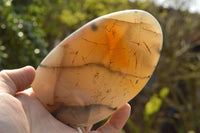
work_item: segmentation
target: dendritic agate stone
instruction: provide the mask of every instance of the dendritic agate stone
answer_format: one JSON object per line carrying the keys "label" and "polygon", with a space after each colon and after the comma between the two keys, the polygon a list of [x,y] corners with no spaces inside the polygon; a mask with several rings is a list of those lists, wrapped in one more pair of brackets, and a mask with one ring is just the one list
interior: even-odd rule
{"label": "dendritic agate stone", "polygon": [[154,17],[145,11],[137,10],[127,10],[106,15],[98,18],[90,22],[82,27],[64,40],[52,50],[49,54],[41,63],[38,67],[36,73],[36,77],[32,85],[32,87],[36,95],[49,111],[58,119],[64,123],[75,127],[78,126],[85,126],[93,124],[107,117],[117,109],[137,95],[145,85],[150,78],[158,62],[162,46],[162,31],[160,25]]}

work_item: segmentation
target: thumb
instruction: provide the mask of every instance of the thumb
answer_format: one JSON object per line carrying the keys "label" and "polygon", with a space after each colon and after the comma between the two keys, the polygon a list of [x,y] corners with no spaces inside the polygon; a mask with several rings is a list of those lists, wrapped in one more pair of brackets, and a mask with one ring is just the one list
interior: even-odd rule
{"label": "thumb", "polygon": [[98,132],[96,133],[116,133],[120,132],[120,131],[123,127],[128,119],[130,115],[131,110],[131,106],[128,104],[126,104],[120,108],[115,112],[111,115],[110,119],[101,127],[97,130]]}
{"label": "thumb", "polygon": [[0,94],[1,92],[6,93],[8,93],[12,95],[14,95],[19,91],[21,91],[28,88],[32,82],[35,76],[35,70],[34,68],[30,66],[27,66],[19,69],[9,70],[4,70],[0,72]]}

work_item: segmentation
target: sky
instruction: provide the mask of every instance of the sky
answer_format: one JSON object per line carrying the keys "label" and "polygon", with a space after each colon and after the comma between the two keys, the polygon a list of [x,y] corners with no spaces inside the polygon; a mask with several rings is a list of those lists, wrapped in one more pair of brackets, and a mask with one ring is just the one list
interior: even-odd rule
{"label": "sky", "polygon": [[[200,0],[187,0],[190,2],[188,6],[190,12],[195,13],[196,12],[200,13]],[[168,7],[170,3],[169,1],[171,0],[154,0],[156,3],[165,7]]]}
{"label": "sky", "polygon": [[192,12],[196,12],[200,13],[200,1],[199,0],[195,0],[193,1],[195,2],[191,3],[190,10]]}

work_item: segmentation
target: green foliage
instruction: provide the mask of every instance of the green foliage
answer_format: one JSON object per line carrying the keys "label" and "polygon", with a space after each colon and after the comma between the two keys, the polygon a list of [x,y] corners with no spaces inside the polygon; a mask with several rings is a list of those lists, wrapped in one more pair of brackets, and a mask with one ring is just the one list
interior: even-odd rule
{"label": "green foliage", "polygon": [[43,20],[39,16],[43,14],[39,12],[43,11],[43,9],[37,1],[34,1],[30,3],[27,2],[25,7],[20,3],[16,1],[14,2],[11,0],[0,0],[0,69],[7,68],[12,68],[21,67],[27,65],[31,65],[36,66],[40,63],[40,58],[43,57],[47,53],[45,48],[47,45],[47,43],[44,38],[45,36],[44,30],[41,28]]}
{"label": "green foliage", "polygon": [[126,124],[130,129],[131,127],[131,130],[135,133],[140,133],[140,131],[136,124],[129,118],[126,123]]}
{"label": "green foliage", "polygon": [[157,96],[159,95],[154,94],[147,103],[146,103],[144,112],[145,120],[147,120],[148,121],[150,116],[158,112],[159,111],[162,104],[162,99]]}
{"label": "green foliage", "polygon": [[161,89],[159,93],[159,97],[162,99],[166,98],[168,95],[170,90],[168,89],[170,88],[165,87]]}
{"label": "green foliage", "polygon": [[153,94],[150,98],[148,102],[146,103],[144,113],[144,119],[147,125],[146,127],[146,131],[150,132],[149,131],[151,127],[151,125],[154,121],[154,118],[152,118],[156,116],[152,116],[155,114],[159,112],[161,107],[163,103],[163,101],[167,96],[169,93],[169,88],[165,88],[167,87],[163,88],[159,91],[159,95],[157,94]]}
{"label": "green foliage", "polygon": [[50,2],[48,6],[49,8],[49,15],[46,16],[45,26],[44,28],[46,32],[47,34],[48,32],[48,38],[50,38],[49,43],[49,49],[53,48],[55,43],[62,40],[67,36],[88,22],[98,17],[115,11],[127,9],[128,7],[128,0],[98,0],[100,1],[94,0],[82,0],[78,1],[70,0],[65,1],[63,0],[58,1],[60,2],[53,1],[55,2]]}

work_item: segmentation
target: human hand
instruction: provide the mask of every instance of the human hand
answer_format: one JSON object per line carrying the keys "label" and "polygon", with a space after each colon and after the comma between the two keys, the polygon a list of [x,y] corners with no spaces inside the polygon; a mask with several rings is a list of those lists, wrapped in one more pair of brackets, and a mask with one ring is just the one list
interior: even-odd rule
{"label": "human hand", "polygon": [[[5,70],[0,72],[0,132],[3,133],[61,133],[78,133],[78,130],[70,127],[62,123],[53,117],[43,106],[37,98],[36,98],[32,89],[27,89],[32,82],[35,76],[35,69],[29,66],[20,69],[10,70]],[[128,118],[130,114],[130,105],[126,104],[117,110],[103,126],[99,128],[95,131],[90,131],[90,127],[85,128],[85,132],[92,133],[117,133],[121,130]]]}

